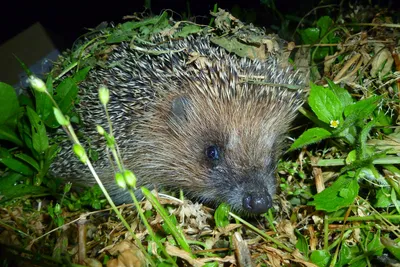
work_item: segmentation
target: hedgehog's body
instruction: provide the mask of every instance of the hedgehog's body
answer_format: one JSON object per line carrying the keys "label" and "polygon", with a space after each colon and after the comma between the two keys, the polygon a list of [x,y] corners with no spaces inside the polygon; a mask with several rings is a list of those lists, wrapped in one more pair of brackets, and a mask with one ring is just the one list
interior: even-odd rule
{"label": "hedgehog's body", "polygon": [[[123,157],[125,166],[136,174],[139,184],[159,188],[182,189],[191,198],[213,203],[226,202],[236,210],[247,213],[263,213],[271,206],[271,198],[276,190],[275,172],[277,160],[281,153],[281,144],[302,100],[299,91],[290,91],[283,87],[259,85],[255,81],[273,84],[290,84],[299,85],[302,81],[289,69],[281,69],[274,60],[262,62],[239,58],[229,54],[223,49],[212,45],[207,37],[192,38],[165,43],[155,49],[165,52],[158,55],[151,55],[130,49],[128,44],[122,44],[110,54],[108,60],[112,67],[92,70],[81,87],[80,100],[77,110],[82,118],[84,126],[80,131],[90,138],[91,147],[100,150],[99,160],[94,164],[95,168],[116,202],[131,202],[129,194],[118,188],[114,181],[114,175],[105,152],[105,143],[95,130],[97,124],[107,128],[104,111],[98,100],[98,88],[102,85],[109,87],[111,96],[108,106],[117,142]],[[65,146],[52,168],[53,175],[94,183],[89,172],[70,152],[70,146]],[[147,47],[150,51],[156,48]],[[254,80],[252,85],[248,80]]]}

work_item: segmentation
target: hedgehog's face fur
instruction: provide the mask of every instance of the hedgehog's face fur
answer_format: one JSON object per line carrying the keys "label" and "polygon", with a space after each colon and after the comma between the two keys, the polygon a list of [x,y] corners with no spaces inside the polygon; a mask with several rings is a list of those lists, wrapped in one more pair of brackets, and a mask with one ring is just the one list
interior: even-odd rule
{"label": "hedgehog's face fur", "polygon": [[142,154],[135,160],[138,166],[133,166],[139,180],[141,176],[146,177],[145,181],[151,184],[150,174],[154,176],[155,185],[171,188],[180,188],[190,197],[204,202],[216,204],[226,202],[235,210],[241,213],[256,214],[265,212],[272,206],[272,197],[276,191],[275,171],[278,157],[281,153],[283,139],[294,116],[293,99],[286,95],[279,95],[276,89],[253,85],[243,85],[246,91],[260,92],[256,94],[230,96],[229,98],[222,97],[217,101],[214,95],[206,94],[193,90],[171,96],[158,105],[153,117],[148,119],[152,122],[145,132],[152,132],[141,143],[139,150]]}

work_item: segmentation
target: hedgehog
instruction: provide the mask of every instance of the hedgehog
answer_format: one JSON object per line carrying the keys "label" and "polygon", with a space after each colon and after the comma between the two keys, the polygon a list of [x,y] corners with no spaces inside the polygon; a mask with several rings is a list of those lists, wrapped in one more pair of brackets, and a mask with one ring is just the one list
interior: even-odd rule
{"label": "hedgehog", "polygon": [[[283,67],[272,57],[265,60],[255,60],[239,57],[212,43],[209,36],[190,36],[183,39],[164,42],[157,46],[148,46],[143,48],[160,53],[144,53],[126,43],[119,44],[108,56],[106,66],[92,69],[84,82],[80,84],[79,101],[75,108],[82,121],[79,131],[87,148],[96,149],[100,159],[93,163],[96,171],[115,202],[119,204],[132,202],[130,194],[116,185],[113,171],[108,161],[105,142],[96,132],[96,124],[108,128],[104,110],[98,100],[98,88],[105,85],[110,91],[109,111],[116,139],[126,168],[134,171],[139,186],[174,191],[181,189],[189,199],[212,205],[227,203],[236,212],[253,215],[264,213],[271,207],[276,190],[276,166],[285,146],[285,137],[303,99],[302,90],[304,83],[302,76],[289,67]],[[60,153],[51,166],[52,175],[90,184],[95,182],[86,167],[73,156],[68,142],[64,142]],[[288,89],[288,85],[298,86],[297,90]]]}

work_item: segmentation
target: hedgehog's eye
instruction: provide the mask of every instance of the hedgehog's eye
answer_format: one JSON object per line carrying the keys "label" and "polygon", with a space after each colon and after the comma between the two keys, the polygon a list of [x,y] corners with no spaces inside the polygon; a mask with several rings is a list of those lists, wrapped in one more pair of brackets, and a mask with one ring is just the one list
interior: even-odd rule
{"label": "hedgehog's eye", "polygon": [[206,155],[208,159],[212,161],[216,161],[219,160],[220,156],[220,154],[219,147],[215,145],[210,145],[212,146],[207,147],[206,151]]}

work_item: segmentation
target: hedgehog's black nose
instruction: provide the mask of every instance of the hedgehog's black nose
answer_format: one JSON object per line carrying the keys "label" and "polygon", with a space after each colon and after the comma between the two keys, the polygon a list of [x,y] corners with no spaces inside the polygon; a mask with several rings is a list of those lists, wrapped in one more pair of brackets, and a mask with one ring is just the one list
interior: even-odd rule
{"label": "hedgehog's black nose", "polygon": [[257,214],[265,213],[272,205],[272,201],[271,197],[268,193],[264,194],[254,193],[248,193],[243,199],[243,206],[246,211],[250,213]]}

